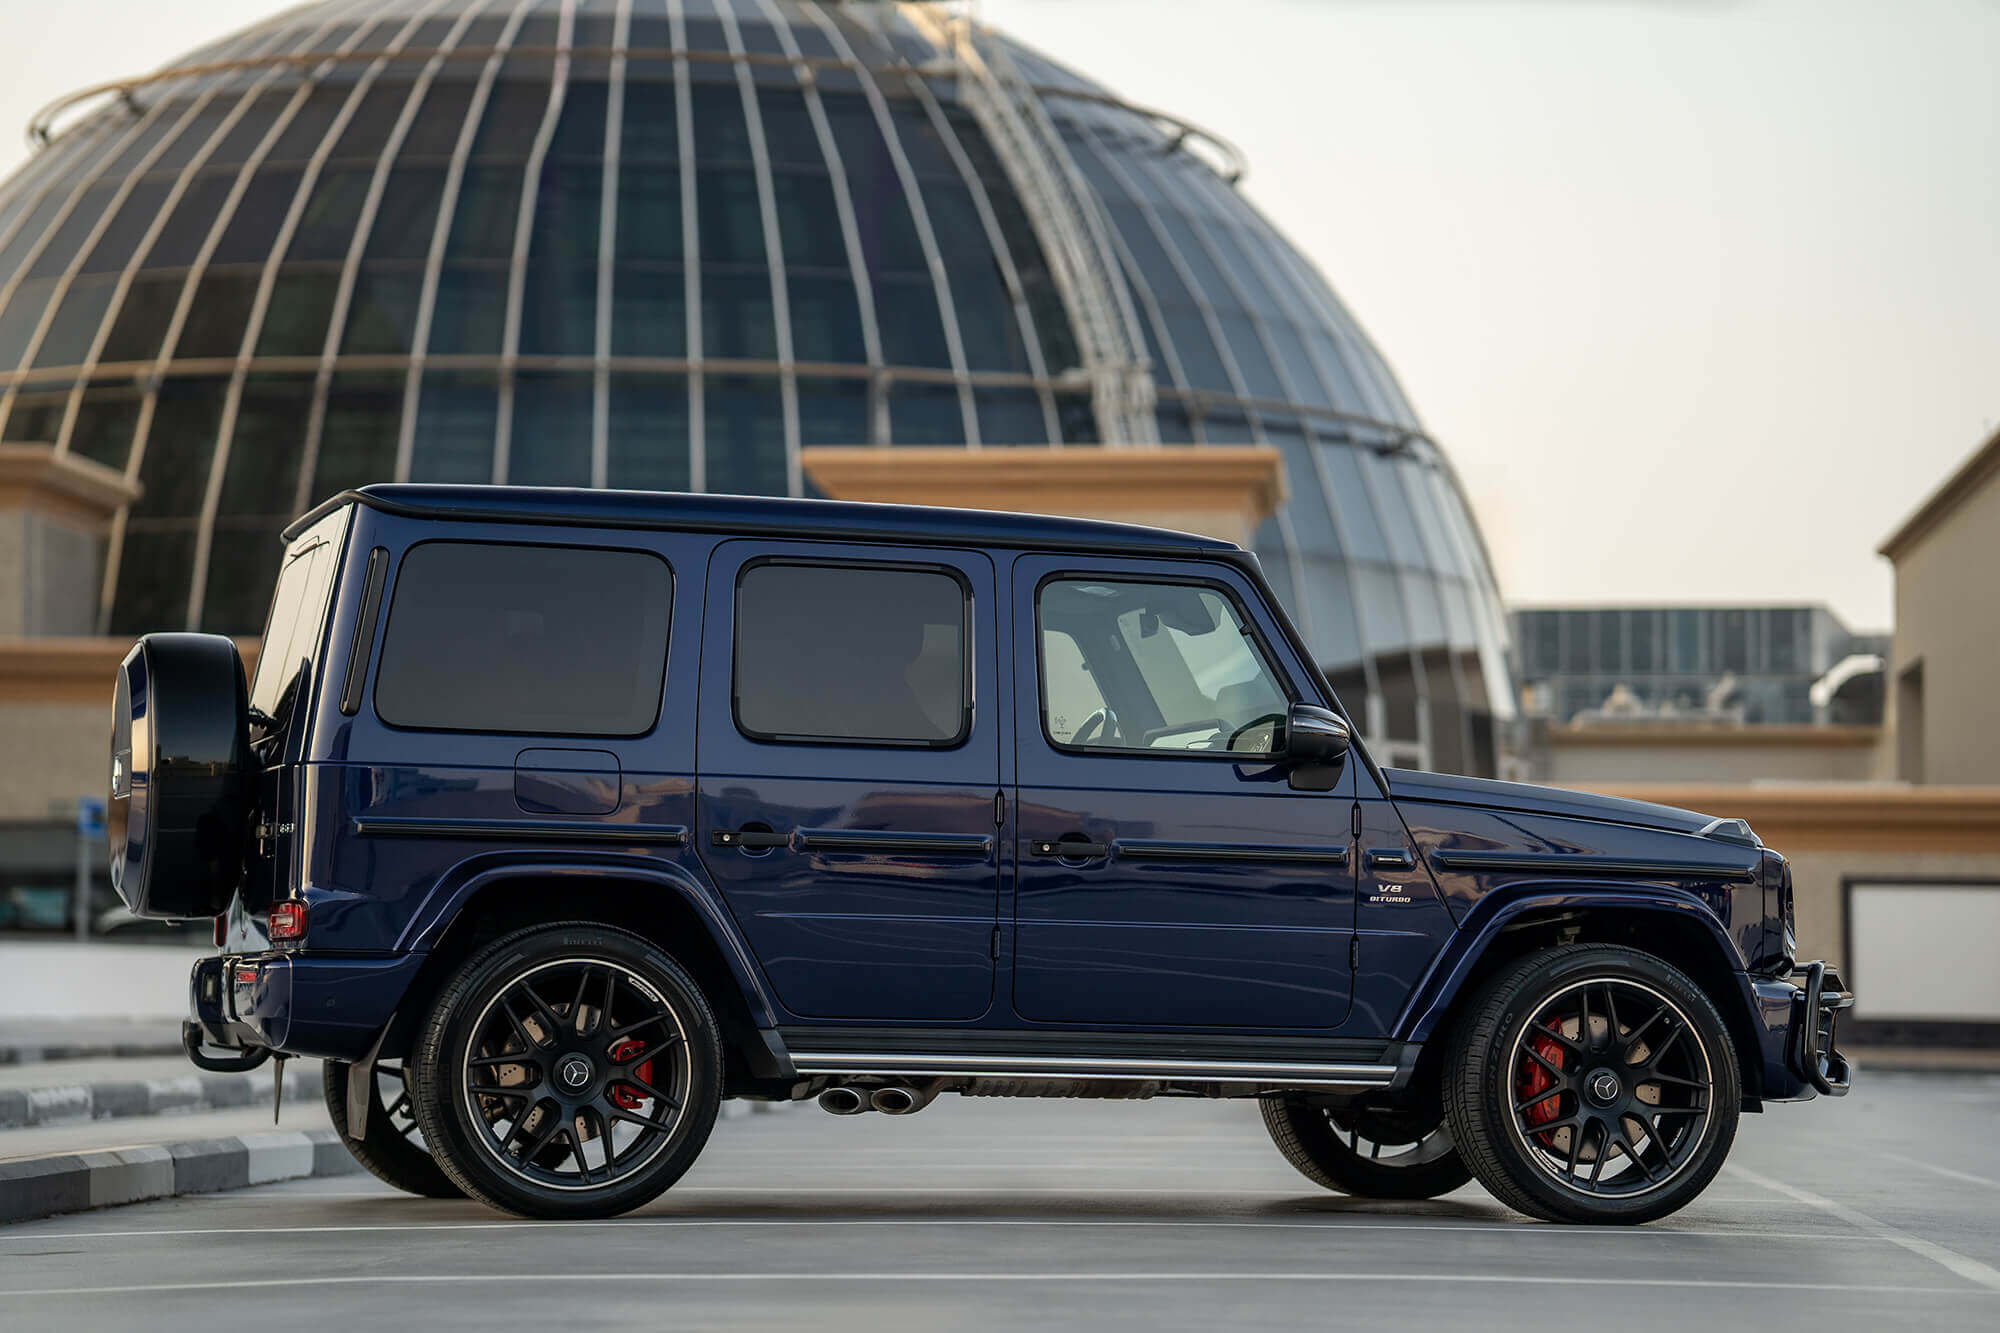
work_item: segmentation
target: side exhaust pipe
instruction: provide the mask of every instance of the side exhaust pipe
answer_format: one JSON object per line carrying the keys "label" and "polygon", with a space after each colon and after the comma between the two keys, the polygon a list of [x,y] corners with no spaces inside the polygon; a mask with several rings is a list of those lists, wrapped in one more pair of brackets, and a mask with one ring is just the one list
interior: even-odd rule
{"label": "side exhaust pipe", "polygon": [[888,1115],[908,1115],[924,1109],[936,1096],[936,1087],[915,1088],[903,1086],[889,1086],[877,1089],[871,1095],[870,1102],[873,1109]]}
{"label": "side exhaust pipe", "polygon": [[850,1086],[836,1086],[821,1093],[817,1099],[819,1107],[832,1114],[846,1116],[860,1114],[870,1109],[869,1102],[862,1091]]}

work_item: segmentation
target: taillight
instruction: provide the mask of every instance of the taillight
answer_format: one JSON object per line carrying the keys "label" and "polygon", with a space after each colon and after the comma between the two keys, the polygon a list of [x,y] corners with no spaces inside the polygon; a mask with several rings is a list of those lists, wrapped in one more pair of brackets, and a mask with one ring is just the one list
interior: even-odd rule
{"label": "taillight", "polygon": [[275,943],[300,941],[307,934],[307,905],[301,902],[286,901],[272,904],[268,918],[268,934],[271,941]]}
{"label": "taillight", "polygon": [[227,914],[218,914],[213,918],[212,929],[213,944],[218,950],[222,949],[226,941],[227,933]]}

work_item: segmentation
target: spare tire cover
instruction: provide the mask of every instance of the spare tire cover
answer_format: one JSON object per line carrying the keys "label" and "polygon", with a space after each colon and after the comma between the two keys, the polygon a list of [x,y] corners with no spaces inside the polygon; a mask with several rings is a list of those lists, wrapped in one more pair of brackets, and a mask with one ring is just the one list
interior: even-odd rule
{"label": "spare tire cover", "polygon": [[143,917],[182,918],[214,915],[225,909],[241,878],[253,787],[254,758],[249,748],[247,690],[243,665],[231,639],[215,635],[166,632],[142,637],[121,663],[115,687],[107,825],[112,883],[132,913]]}

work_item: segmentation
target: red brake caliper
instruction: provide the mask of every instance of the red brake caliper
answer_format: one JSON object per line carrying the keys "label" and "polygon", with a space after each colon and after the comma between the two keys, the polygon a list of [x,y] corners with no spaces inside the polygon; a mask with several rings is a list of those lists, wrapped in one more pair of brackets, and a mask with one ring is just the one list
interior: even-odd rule
{"label": "red brake caliper", "polygon": [[[1556,1084],[1555,1076],[1539,1063],[1525,1058],[1517,1079],[1516,1095],[1523,1101],[1546,1092]],[[1531,1126],[1545,1124],[1559,1116],[1560,1096],[1550,1096],[1526,1108],[1525,1117]],[[1563,1067],[1563,1048],[1550,1037],[1538,1035],[1530,1043],[1530,1048],[1538,1055],[1557,1067]],[[1546,1147],[1553,1147],[1553,1132],[1537,1135]],[[1546,1026],[1550,1031],[1559,1031],[1559,1020],[1552,1019]]]}
{"label": "red brake caliper", "polygon": [[[636,1112],[645,1095],[632,1087],[622,1083],[614,1086],[607,1092],[611,1101],[624,1110]],[[613,1047],[609,1053],[612,1060],[622,1066],[645,1050],[644,1043],[635,1038],[626,1038]],[[652,1079],[651,1065],[649,1060],[637,1066],[633,1073],[637,1079],[650,1084]]]}

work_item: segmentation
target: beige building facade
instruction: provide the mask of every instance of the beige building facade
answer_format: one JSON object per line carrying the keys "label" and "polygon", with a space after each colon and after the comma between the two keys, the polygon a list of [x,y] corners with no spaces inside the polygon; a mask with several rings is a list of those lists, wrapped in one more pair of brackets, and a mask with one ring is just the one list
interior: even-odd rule
{"label": "beige building facade", "polygon": [[1913,783],[2000,783],[2000,692],[1993,667],[2000,658],[2000,432],[1994,434],[1879,547],[1894,566],[1896,620],[1886,699],[1891,743],[1884,747],[1880,775]]}

